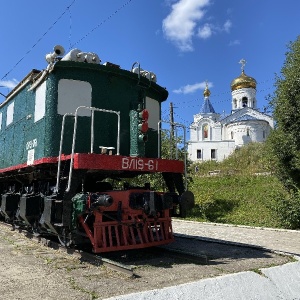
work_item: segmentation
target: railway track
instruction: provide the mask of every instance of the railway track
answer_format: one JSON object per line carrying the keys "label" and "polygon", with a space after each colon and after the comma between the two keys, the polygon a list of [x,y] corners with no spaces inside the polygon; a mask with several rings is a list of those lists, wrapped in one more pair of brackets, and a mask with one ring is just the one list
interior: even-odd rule
{"label": "railway track", "polygon": [[[134,272],[135,267],[129,263],[142,263],[138,253],[139,252],[148,259],[162,259],[166,258],[181,261],[197,264],[208,264],[208,259],[207,255],[197,253],[186,250],[171,247],[168,245],[130,251],[125,251],[110,253],[106,253],[104,256],[92,253],[91,251],[79,247],[73,248],[63,246],[58,242],[54,236],[42,236],[29,232],[25,229],[4,222],[0,222],[0,226],[3,226],[22,235],[27,238],[42,245],[53,249],[62,251],[72,256],[88,262],[95,265],[102,265],[110,269],[121,273],[132,278],[140,277]],[[185,238],[181,236],[180,238]]]}
{"label": "railway track", "polygon": [[227,257],[238,260],[247,256],[256,256],[258,252],[263,252],[265,256],[272,251],[263,248],[250,245],[235,243],[217,243],[212,240],[202,239],[199,237],[195,237],[182,234],[174,234],[175,238],[175,242],[167,245],[142,249],[123,251],[109,252],[102,255],[92,253],[89,249],[79,248],[68,248],[64,247],[58,242],[54,236],[39,236],[29,232],[21,228],[12,227],[11,224],[0,222],[0,226],[4,226],[23,235],[25,237],[42,245],[53,249],[62,251],[69,255],[97,266],[102,265],[112,270],[122,273],[128,277],[135,278],[142,277],[136,270],[147,264],[154,266],[167,265],[171,266],[175,264],[206,265],[214,264],[220,257]]}
{"label": "railway track", "polygon": [[163,247],[157,247],[118,252],[106,253],[100,256],[89,252],[85,249],[64,248],[56,241],[47,237],[36,236],[17,227],[13,232],[11,227],[6,224],[0,223],[0,249],[2,261],[1,267],[2,277],[2,285],[9,291],[9,287],[5,280],[12,274],[18,274],[22,271],[22,277],[18,277],[18,283],[8,299],[15,299],[28,292],[28,288],[19,292],[21,286],[27,286],[25,282],[33,282],[32,275],[36,276],[34,286],[40,291],[47,292],[49,284],[62,295],[67,295],[65,299],[74,293],[78,294],[76,299],[84,300],[109,297],[128,293],[166,287],[227,274],[259,269],[274,265],[284,264],[291,261],[290,257],[244,246],[232,245],[201,241],[191,236],[182,237],[175,235],[175,242]]}
{"label": "railway track", "polygon": [[63,247],[60,243],[56,241],[54,236],[48,236],[48,237],[37,235],[26,230],[22,228],[15,227],[8,223],[0,222],[0,226],[5,226],[3,227],[9,228],[13,231],[16,231],[21,234],[25,237],[31,240],[41,244],[46,247],[48,247],[57,250],[63,251],[68,254],[88,262],[94,264],[98,265],[102,265],[111,269],[122,273],[126,275],[131,277],[135,277],[134,271],[132,267],[128,266],[112,260],[92,253],[93,252],[82,250],[84,249],[69,248]]}

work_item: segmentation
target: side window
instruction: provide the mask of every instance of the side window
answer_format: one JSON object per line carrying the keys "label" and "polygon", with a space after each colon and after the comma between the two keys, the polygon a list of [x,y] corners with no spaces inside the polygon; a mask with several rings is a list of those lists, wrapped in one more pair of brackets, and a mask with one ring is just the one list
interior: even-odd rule
{"label": "side window", "polygon": [[[58,84],[58,104],[57,109],[58,114],[63,115],[66,113],[75,113],[76,109],[80,106],[84,106],[91,107],[92,105],[92,87],[90,83],[84,81],[65,79],[61,79]],[[84,109],[79,111],[78,116],[90,116],[91,114],[89,110]]]}
{"label": "side window", "polygon": [[149,118],[148,122],[149,128],[156,130],[158,129],[158,123],[160,119],[160,103],[152,98],[146,97],[146,109],[148,110],[149,114]]}
{"label": "side window", "polygon": [[45,111],[46,93],[46,81],[36,88],[35,101],[35,109],[34,118],[34,122],[36,122],[43,118],[45,115]]}
{"label": "side window", "polygon": [[7,113],[6,126],[10,125],[13,121],[14,109],[14,102],[10,103],[7,107]]}

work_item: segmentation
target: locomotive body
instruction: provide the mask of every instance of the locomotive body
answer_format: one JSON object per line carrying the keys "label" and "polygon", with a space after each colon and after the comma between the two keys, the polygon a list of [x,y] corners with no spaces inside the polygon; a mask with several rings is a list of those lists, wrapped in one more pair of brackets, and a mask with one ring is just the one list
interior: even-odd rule
{"label": "locomotive body", "polygon": [[[33,69],[6,98],[0,106],[0,162],[1,208],[0,213],[5,220],[19,226],[24,226],[38,234],[49,233],[57,235],[62,244],[66,246],[85,240],[91,242],[94,253],[139,248],[169,243],[173,240],[171,221],[171,215],[177,213],[182,216],[193,204],[193,195],[187,191],[183,181],[185,166],[183,161],[160,159],[160,135],[161,103],[167,99],[169,93],[156,83],[155,75],[140,68],[139,64],[135,63],[129,72],[112,63],[101,64],[97,55],[74,49],[64,56],[62,47],[57,46],[54,53],[47,55],[48,67],[42,72]],[[141,187],[131,187],[126,179],[149,173],[161,173],[168,188],[167,192],[153,191],[148,183]],[[113,185],[114,181],[124,181],[123,187]]]}

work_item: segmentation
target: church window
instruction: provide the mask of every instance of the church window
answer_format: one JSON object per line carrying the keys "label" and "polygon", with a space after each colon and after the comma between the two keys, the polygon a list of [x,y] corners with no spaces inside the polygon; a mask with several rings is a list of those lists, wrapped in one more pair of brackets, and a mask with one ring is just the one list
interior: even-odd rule
{"label": "church window", "polygon": [[197,159],[201,159],[202,157],[202,152],[199,148],[197,151]]}
{"label": "church window", "polygon": [[251,129],[247,128],[247,136],[250,136],[250,130]]}
{"label": "church window", "polygon": [[263,139],[265,139],[265,131],[263,129]]}
{"label": "church window", "polygon": [[234,139],[234,133],[235,132],[231,131],[231,139]]}
{"label": "church window", "polygon": [[237,107],[237,100],[235,99],[233,99],[233,104],[235,110]]}
{"label": "church window", "polygon": [[247,97],[243,97],[242,100],[242,105],[243,107],[247,107],[248,105],[248,101]]}
{"label": "church window", "polygon": [[203,138],[206,139],[208,138],[208,132],[209,128],[208,124],[205,124],[203,127]]}
{"label": "church window", "polygon": [[216,159],[216,149],[211,149],[211,159]]}

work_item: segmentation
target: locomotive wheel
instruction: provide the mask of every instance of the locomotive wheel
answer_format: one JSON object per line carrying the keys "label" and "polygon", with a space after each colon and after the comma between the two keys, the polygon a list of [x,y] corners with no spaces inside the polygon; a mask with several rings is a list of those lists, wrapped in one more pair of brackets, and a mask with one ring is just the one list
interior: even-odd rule
{"label": "locomotive wheel", "polygon": [[38,237],[39,235],[40,237],[40,228],[37,221],[35,221],[32,225],[31,229],[34,236]]}
{"label": "locomotive wheel", "polygon": [[66,228],[63,228],[60,233],[59,232],[58,239],[59,241],[62,246],[68,248],[66,247],[70,247],[73,244],[72,235],[70,231]]}

